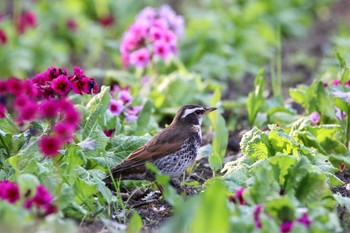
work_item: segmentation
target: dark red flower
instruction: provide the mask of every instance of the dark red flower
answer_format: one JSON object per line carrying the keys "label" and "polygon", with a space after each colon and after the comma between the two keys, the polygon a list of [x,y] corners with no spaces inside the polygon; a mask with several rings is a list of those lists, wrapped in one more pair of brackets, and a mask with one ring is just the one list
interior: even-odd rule
{"label": "dark red flower", "polygon": [[68,19],[66,23],[67,28],[71,31],[77,31],[75,30],[79,27],[78,26],[75,20],[73,19]]}
{"label": "dark red flower", "polygon": [[19,34],[23,34],[27,29],[28,28],[32,28],[36,27],[37,23],[37,19],[35,13],[31,11],[27,10],[25,11],[23,11],[16,24],[17,30]]}
{"label": "dark red flower", "polygon": [[103,130],[103,131],[106,136],[111,138],[116,129],[114,127],[113,129],[105,130]]}
{"label": "dark red flower", "polygon": [[72,83],[72,87],[75,93],[82,95],[84,93],[90,93],[89,90],[89,79],[87,78],[83,78],[78,80]]}
{"label": "dark red flower", "polygon": [[6,114],[6,107],[2,104],[0,102],[0,118],[5,118]]}
{"label": "dark red flower", "polygon": [[2,94],[6,94],[8,90],[7,85],[7,81],[0,81],[0,96]]}
{"label": "dark red flower", "polygon": [[108,27],[113,25],[114,23],[114,19],[113,15],[107,15],[105,16],[104,16],[100,18],[99,19],[100,24],[104,27]]}
{"label": "dark red flower", "polygon": [[0,29],[0,44],[6,44],[7,42],[7,36],[4,30],[2,29]]}
{"label": "dark red flower", "polygon": [[55,135],[56,135],[61,138],[62,141],[67,142],[71,141],[73,140],[73,136],[75,129],[76,128],[71,126],[73,125],[62,122],[57,124],[56,124],[54,128]]}

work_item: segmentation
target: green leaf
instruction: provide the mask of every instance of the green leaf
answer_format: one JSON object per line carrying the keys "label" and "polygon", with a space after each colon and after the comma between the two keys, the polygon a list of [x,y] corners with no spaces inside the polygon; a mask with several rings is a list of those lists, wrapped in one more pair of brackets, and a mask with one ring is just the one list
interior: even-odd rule
{"label": "green leaf", "polygon": [[137,134],[139,135],[143,135],[148,132],[149,132],[149,129],[152,122],[152,115],[153,105],[153,101],[150,100],[149,99],[143,107],[142,110],[139,115],[137,121]]}
{"label": "green leaf", "polygon": [[289,174],[288,173],[289,169],[297,163],[297,158],[294,156],[278,154],[268,159],[273,168],[275,174],[280,185],[283,187],[285,183],[285,176]]}
{"label": "green leaf", "polygon": [[256,117],[258,113],[262,107],[265,101],[264,97],[263,96],[263,92],[265,88],[265,83],[266,83],[264,75],[264,69],[261,69],[258,73],[254,82],[255,88],[254,92],[249,93],[246,103],[247,103],[248,121],[250,125],[253,125],[255,121]]}
{"label": "green leaf", "polygon": [[134,211],[127,228],[126,232],[129,233],[136,233],[140,232],[141,229],[143,224],[142,225],[142,220],[138,213],[135,211]]}
{"label": "green leaf", "polygon": [[214,152],[208,159],[211,170],[215,172],[221,169],[222,167],[223,160],[222,159],[218,154]]}
{"label": "green leaf", "polygon": [[107,109],[109,105],[111,97],[109,93],[109,87],[103,86],[102,85],[100,93],[94,95],[87,105],[87,110],[91,111],[90,112],[84,125],[83,128],[82,140],[88,138],[97,126],[100,118],[102,117],[104,113]]}
{"label": "green leaf", "polygon": [[36,189],[36,188],[40,183],[37,177],[31,174],[22,174],[17,178],[17,182],[20,188],[20,192],[23,194],[27,193],[29,189],[30,190],[31,190],[33,195],[34,195],[33,193]]}
{"label": "green leaf", "polygon": [[266,158],[272,155],[272,153],[270,153],[271,147],[270,149],[270,144],[268,138],[268,136],[256,127],[253,128],[253,129],[244,134],[240,143],[240,146],[243,154],[248,156],[254,160],[256,161],[262,159]]}
{"label": "green leaf", "polygon": [[288,220],[289,221],[293,221],[295,217],[295,208],[291,200],[287,197],[283,197],[269,201],[265,204],[265,209],[264,209],[269,215],[278,219]]}

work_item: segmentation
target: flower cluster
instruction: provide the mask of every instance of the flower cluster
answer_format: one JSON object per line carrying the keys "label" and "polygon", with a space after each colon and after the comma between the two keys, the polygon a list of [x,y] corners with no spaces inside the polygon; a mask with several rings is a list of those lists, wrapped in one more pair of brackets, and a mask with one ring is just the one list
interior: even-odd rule
{"label": "flower cluster", "polygon": [[41,73],[31,80],[20,80],[16,78],[10,78],[0,82],[0,118],[4,118],[7,111],[11,106],[16,114],[16,121],[19,125],[23,125],[28,122],[41,119],[45,119],[50,120],[52,129],[52,134],[43,136],[39,141],[39,150],[46,156],[53,156],[57,155],[59,150],[67,143],[73,140],[74,134],[78,128],[80,120],[80,114],[74,107],[73,103],[64,97],[71,89],[80,94],[91,92],[91,88],[95,94],[97,91],[97,85],[92,79],[88,78],[84,75],[84,71],[77,67],[74,70],[74,75],[66,76],[66,71],[58,68],[51,67],[45,73]]}
{"label": "flower cluster", "polygon": [[120,50],[122,57],[122,61],[125,68],[128,68],[130,64],[136,67],[146,67],[152,58],[167,60],[171,55],[175,55],[177,51],[177,38],[182,36],[184,29],[184,20],[182,16],[178,16],[167,4],[157,9],[148,7],[141,11],[136,18],[135,23],[131,25],[129,29],[125,34],[121,43]]}
{"label": "flower cluster", "polygon": [[40,213],[44,213],[44,215],[47,215],[52,214],[57,212],[57,206],[53,204],[53,197],[49,191],[42,185],[38,185],[36,188],[36,191],[34,196],[30,198],[28,198],[30,192],[27,193],[25,202],[24,203],[24,208],[28,209],[32,209],[34,206]]}
{"label": "flower cluster", "polygon": [[142,111],[142,106],[131,106],[131,105],[133,98],[131,95],[128,87],[124,88],[120,88],[118,85],[114,85],[112,90],[111,91],[112,97],[116,97],[111,100],[109,107],[109,109],[112,113],[113,114],[118,116],[122,113],[124,114],[126,122],[130,122],[135,120],[138,118],[138,114]]}
{"label": "flower cluster", "polygon": [[[49,215],[57,212],[57,206],[53,202],[53,197],[49,191],[42,185],[38,185],[36,188],[36,192],[34,196],[30,197],[31,191],[29,189],[23,197],[24,201],[23,206],[26,209],[31,209],[35,206],[40,213],[40,214]],[[13,204],[20,200],[21,198],[20,190],[17,183],[11,182],[7,180],[2,180],[0,183],[0,199],[7,201],[12,204]]]}
{"label": "flower cluster", "polygon": [[84,93],[89,94],[98,93],[98,86],[93,78],[89,78],[84,74],[84,70],[78,67],[74,67],[74,73],[69,75],[65,69],[58,68],[54,67],[49,67],[46,72],[41,73],[37,74],[35,78],[32,79],[33,82],[38,89],[38,97],[49,98],[53,98],[57,96],[65,96],[72,90],[76,93],[81,95]]}
{"label": "flower cluster", "polygon": [[17,18],[16,24],[16,28],[19,34],[23,34],[28,28],[35,28],[37,24],[37,19],[35,13],[31,11],[27,10],[25,12],[24,10],[18,19]]}

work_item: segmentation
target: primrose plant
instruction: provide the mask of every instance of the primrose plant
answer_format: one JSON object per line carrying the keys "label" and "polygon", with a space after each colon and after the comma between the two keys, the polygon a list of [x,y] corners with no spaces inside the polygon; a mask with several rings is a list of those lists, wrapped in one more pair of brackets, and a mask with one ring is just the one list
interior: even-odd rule
{"label": "primrose plant", "polygon": [[135,22],[130,26],[129,30],[125,33],[121,43],[120,50],[122,57],[122,62],[125,68],[127,68],[131,65],[138,68],[144,68],[152,61],[163,60],[167,60],[172,56],[176,55],[177,51],[177,39],[183,35],[184,27],[184,20],[182,16],[178,16],[167,4],[157,9],[148,7],[141,11],[138,16],[136,16]]}

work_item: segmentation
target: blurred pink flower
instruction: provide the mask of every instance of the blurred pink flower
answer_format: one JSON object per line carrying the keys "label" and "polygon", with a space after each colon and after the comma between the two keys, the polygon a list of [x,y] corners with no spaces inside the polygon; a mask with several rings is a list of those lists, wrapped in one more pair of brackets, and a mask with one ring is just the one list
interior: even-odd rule
{"label": "blurred pink flower", "polygon": [[72,125],[68,124],[64,122],[59,122],[61,123],[57,123],[54,127],[54,131],[55,135],[57,135],[64,143],[69,142],[73,140],[74,133],[75,131],[75,126],[73,129]]}
{"label": "blurred pink flower", "polygon": [[119,100],[113,99],[110,101],[109,110],[113,113],[111,114],[117,115],[117,116],[121,114],[121,113],[124,109],[124,106],[123,101],[118,99]]}
{"label": "blurred pink flower", "polygon": [[311,221],[306,212],[305,211],[302,215],[302,217],[298,218],[297,221],[298,222],[302,224],[307,228],[309,228],[311,224]]}
{"label": "blurred pink flower", "polygon": [[259,229],[263,228],[262,227],[262,223],[260,219],[260,214],[263,208],[263,205],[259,204],[260,205],[256,205],[256,206],[253,213],[254,215],[254,220],[255,226]]}
{"label": "blurred pink flower", "polygon": [[8,90],[7,80],[5,81],[0,81],[0,94],[6,94]]}
{"label": "blurred pink flower", "polygon": [[58,115],[59,109],[57,106],[58,106],[58,101],[53,99],[49,99],[41,102],[39,106],[39,116],[45,118],[54,118]]}
{"label": "blurred pink flower", "polygon": [[43,152],[44,156],[51,157],[56,156],[62,144],[62,140],[61,140],[56,136],[44,136],[40,139],[39,144],[39,148],[42,154]]}
{"label": "blurred pink flower", "polygon": [[23,34],[27,29],[28,28],[32,28],[36,27],[37,23],[37,19],[35,14],[33,11],[25,10],[27,11],[23,11],[16,24],[17,30],[19,34]]}
{"label": "blurred pink flower", "polygon": [[3,180],[1,181],[0,182],[0,199],[8,201],[10,203],[14,203],[18,201],[20,197],[20,193],[18,185],[16,183],[10,182],[7,180]]}
{"label": "blurred pink flower", "polygon": [[137,120],[139,113],[142,111],[143,107],[141,106],[133,106],[131,107],[126,110],[125,110],[124,114],[126,118],[125,117],[126,122],[130,122],[136,120]]}
{"label": "blurred pink flower", "polygon": [[128,89],[124,89],[120,91],[118,97],[118,99],[122,100],[124,104],[124,105],[128,105],[131,104],[133,98],[132,97],[129,90]]}
{"label": "blurred pink flower", "polygon": [[16,78],[9,78],[7,81],[7,90],[9,93],[14,95],[15,96],[20,95],[23,89],[22,81]]}
{"label": "blurred pink flower", "polygon": [[103,131],[106,136],[111,138],[116,129],[114,127],[113,129],[105,130],[103,130]]}
{"label": "blurred pink flower", "polygon": [[332,81],[332,85],[337,86],[341,84],[340,80],[336,79]]}
{"label": "blurred pink flower", "polygon": [[113,25],[115,20],[113,15],[106,15],[104,16],[103,16],[100,18],[98,20],[103,27],[109,27]]}
{"label": "blurred pink flower", "polygon": [[150,59],[150,55],[148,50],[146,48],[142,48],[135,51],[130,54],[130,63],[136,67],[146,67],[148,64]]}
{"label": "blurred pink flower", "polygon": [[155,55],[164,59],[166,59],[170,54],[170,48],[168,44],[163,41],[156,41],[154,44],[154,53]]}
{"label": "blurred pink flower", "polygon": [[320,120],[320,116],[318,112],[314,112],[312,113],[311,113],[309,117],[310,117],[311,124],[319,124]]}
{"label": "blurred pink flower", "polygon": [[293,227],[293,222],[291,221],[286,221],[282,223],[280,227],[280,232],[283,233],[287,233],[291,231]]}
{"label": "blurred pink flower", "polygon": [[75,20],[73,19],[69,19],[66,21],[66,25],[69,31],[73,31],[72,32],[77,30],[78,28],[78,26]]}

